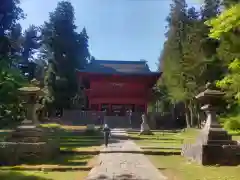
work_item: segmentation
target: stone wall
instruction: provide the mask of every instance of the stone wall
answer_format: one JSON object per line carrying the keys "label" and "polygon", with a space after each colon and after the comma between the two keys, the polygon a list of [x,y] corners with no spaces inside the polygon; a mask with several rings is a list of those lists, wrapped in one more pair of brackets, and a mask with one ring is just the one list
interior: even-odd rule
{"label": "stone wall", "polygon": [[[51,119],[59,123],[63,123],[69,125],[82,125],[93,124],[100,125],[101,123],[98,118],[99,118],[103,121],[105,113],[106,112],[96,111],[91,111],[71,110],[64,110],[63,115],[60,119]],[[148,123],[151,129],[169,129],[176,128],[177,124],[176,120],[173,119],[171,114],[167,114],[163,115],[160,113],[151,112],[146,115]],[[107,116],[106,115],[107,119],[111,119],[114,121],[108,122],[114,126],[119,125],[121,127],[130,127],[129,118],[128,116],[124,116],[120,117],[116,116]],[[132,127],[135,128],[140,128],[142,121],[141,116],[142,114],[138,112],[133,112],[132,115]],[[115,125],[114,124],[115,121]]]}
{"label": "stone wall", "polygon": [[[100,125],[102,122],[103,124],[104,118],[108,123],[109,125],[113,127],[126,128],[130,127],[130,121],[128,116],[105,116],[105,112],[97,111],[90,111],[72,110],[64,110],[63,115],[60,119],[56,119],[52,120],[55,121],[59,123],[63,123],[69,125],[84,125],[91,124]],[[135,128],[140,128],[141,122],[141,113],[133,112],[132,115],[132,127]],[[99,119],[100,116],[100,121]]]}
{"label": "stone wall", "polygon": [[99,119],[98,121],[99,115],[101,119],[104,119],[105,112],[91,111],[72,110],[64,110],[63,115],[59,120],[63,123],[65,124],[72,125],[79,125],[96,124],[100,124]]}

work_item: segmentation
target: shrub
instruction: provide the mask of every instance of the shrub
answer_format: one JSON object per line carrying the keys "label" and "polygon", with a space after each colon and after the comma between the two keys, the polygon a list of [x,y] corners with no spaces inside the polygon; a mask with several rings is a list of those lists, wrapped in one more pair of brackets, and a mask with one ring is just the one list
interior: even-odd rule
{"label": "shrub", "polygon": [[240,130],[240,116],[237,116],[233,117],[225,118],[224,124],[224,128],[227,130],[232,130],[237,131],[235,130]]}

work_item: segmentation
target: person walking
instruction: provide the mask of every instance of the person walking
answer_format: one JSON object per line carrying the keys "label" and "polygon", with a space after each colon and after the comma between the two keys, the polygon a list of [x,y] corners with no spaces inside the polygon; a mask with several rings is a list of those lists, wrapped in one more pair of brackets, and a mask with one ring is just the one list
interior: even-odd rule
{"label": "person walking", "polygon": [[111,133],[111,131],[107,124],[105,124],[103,129],[104,135],[104,139],[105,147],[108,147],[109,138]]}

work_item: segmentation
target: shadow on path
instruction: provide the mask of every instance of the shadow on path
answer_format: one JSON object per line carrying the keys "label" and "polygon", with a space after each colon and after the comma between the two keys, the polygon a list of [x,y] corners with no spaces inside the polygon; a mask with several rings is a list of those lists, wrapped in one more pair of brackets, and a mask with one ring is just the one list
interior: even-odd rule
{"label": "shadow on path", "polygon": [[120,175],[116,175],[118,176],[111,177],[104,175],[99,175],[98,177],[90,179],[88,180],[151,180],[149,179],[144,179],[137,177],[134,176],[130,174],[122,174]]}

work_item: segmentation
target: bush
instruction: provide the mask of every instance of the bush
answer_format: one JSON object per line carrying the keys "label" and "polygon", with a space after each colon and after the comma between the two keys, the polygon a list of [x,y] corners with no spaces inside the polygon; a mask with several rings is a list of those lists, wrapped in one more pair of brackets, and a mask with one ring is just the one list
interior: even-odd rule
{"label": "bush", "polygon": [[237,116],[233,117],[225,118],[224,123],[224,128],[227,130],[231,130],[235,131],[240,130],[240,116]]}

